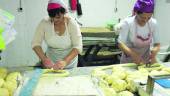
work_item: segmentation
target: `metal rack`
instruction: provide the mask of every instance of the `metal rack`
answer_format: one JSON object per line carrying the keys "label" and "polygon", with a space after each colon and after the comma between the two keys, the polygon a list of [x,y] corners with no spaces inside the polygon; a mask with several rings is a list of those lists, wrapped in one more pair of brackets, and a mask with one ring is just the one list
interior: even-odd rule
{"label": "metal rack", "polygon": [[[83,54],[80,54],[79,57],[79,66],[100,66],[104,65],[117,64],[119,63],[119,59],[121,52],[118,47],[117,44],[117,38],[118,36],[113,31],[110,31],[106,32],[82,32],[83,40]],[[110,53],[108,54],[101,54],[103,53]]]}

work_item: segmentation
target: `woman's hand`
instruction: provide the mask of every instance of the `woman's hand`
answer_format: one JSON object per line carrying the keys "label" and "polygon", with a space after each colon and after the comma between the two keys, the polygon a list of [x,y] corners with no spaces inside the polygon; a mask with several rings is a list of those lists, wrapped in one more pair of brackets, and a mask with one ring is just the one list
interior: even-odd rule
{"label": "woman's hand", "polygon": [[157,63],[156,56],[157,52],[153,50],[152,49],[149,59],[150,57],[150,63],[152,64]]}
{"label": "woman's hand", "polygon": [[133,53],[132,56],[133,62],[137,64],[142,64],[140,63],[144,64],[144,61],[141,57],[141,56],[136,53]]}
{"label": "woman's hand", "polygon": [[157,63],[157,62],[156,58],[151,58],[150,61],[151,64]]}
{"label": "woman's hand", "polygon": [[42,63],[45,68],[47,68],[51,69],[52,68],[54,64],[51,60],[50,58],[44,58],[46,59],[42,60]]}
{"label": "woman's hand", "polygon": [[56,62],[53,67],[55,70],[59,70],[60,68],[60,70],[64,69],[64,68],[67,64],[67,62],[63,60],[60,60]]}
{"label": "woman's hand", "polygon": [[156,63],[157,63],[156,56],[160,49],[160,43],[155,43],[153,48],[151,49],[150,56],[150,62],[151,64]]}

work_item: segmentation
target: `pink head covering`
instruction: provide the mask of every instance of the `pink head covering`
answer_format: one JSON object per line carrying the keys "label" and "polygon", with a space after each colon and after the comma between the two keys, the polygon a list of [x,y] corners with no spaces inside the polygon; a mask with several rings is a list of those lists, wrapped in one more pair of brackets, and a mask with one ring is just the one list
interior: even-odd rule
{"label": "pink head covering", "polygon": [[154,9],[154,0],[137,0],[134,6],[134,11],[138,11],[146,13],[153,13]]}
{"label": "pink head covering", "polygon": [[49,0],[47,10],[49,10],[63,7],[63,9],[64,7],[67,12],[67,7],[65,3],[64,4],[63,0]]}

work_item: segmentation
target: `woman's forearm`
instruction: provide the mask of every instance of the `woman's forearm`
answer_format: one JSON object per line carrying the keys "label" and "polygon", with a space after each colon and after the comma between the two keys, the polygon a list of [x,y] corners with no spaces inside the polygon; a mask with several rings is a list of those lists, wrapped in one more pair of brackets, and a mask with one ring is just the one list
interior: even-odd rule
{"label": "woman's forearm", "polygon": [[160,50],[160,43],[155,43],[153,48],[151,49],[151,53],[155,55],[155,57]]}
{"label": "woman's forearm", "polygon": [[131,62],[138,64],[144,63],[144,61],[141,57],[140,54],[139,54],[132,49],[127,47],[124,43],[119,43],[119,46],[120,48],[123,52],[131,57],[133,61]]}
{"label": "woman's forearm", "polygon": [[155,45],[154,43],[154,46],[152,50],[157,53],[160,51],[160,43],[156,43]]}
{"label": "woman's forearm", "polygon": [[160,49],[160,43],[156,43],[155,45],[154,43],[154,47],[151,49],[151,53],[150,58],[151,62],[149,62],[153,64],[157,62],[156,57],[156,56]]}
{"label": "woman's forearm", "polygon": [[134,51],[127,47],[124,43],[120,42],[118,45],[121,50],[128,55],[130,55],[132,58],[136,53]]}
{"label": "woman's forearm", "polygon": [[40,46],[35,46],[33,49],[34,51],[37,55],[42,61],[46,59],[47,58],[44,52],[43,51],[42,47]]}

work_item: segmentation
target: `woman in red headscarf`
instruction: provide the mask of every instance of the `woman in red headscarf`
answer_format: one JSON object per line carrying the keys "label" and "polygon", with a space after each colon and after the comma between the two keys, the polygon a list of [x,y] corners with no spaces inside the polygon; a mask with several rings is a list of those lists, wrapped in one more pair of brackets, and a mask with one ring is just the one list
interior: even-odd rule
{"label": "woman in red headscarf", "polygon": [[[77,66],[78,60],[78,54],[81,53],[82,49],[82,36],[80,30],[80,29],[77,23],[74,19],[70,17],[65,15],[66,14],[68,10],[63,0],[49,0],[48,6],[47,9],[49,17],[43,19],[39,24],[36,30],[32,43],[32,47],[35,52],[42,62],[43,67],[48,68],[59,69],[68,68],[72,68]],[[43,52],[41,45],[44,40],[47,45],[47,49],[46,52]]]}
{"label": "woman in red headscarf", "polygon": [[118,43],[121,50],[123,51],[121,59],[121,63],[134,63],[139,64],[143,63],[145,64],[152,63],[156,63],[156,57],[157,53],[160,49],[160,44],[159,35],[157,27],[157,23],[156,20],[152,17],[154,10],[154,0],[137,0],[134,6],[134,10],[135,14],[131,17],[129,17],[125,19],[120,22],[119,27],[121,29],[117,30],[121,33],[119,33]]}

